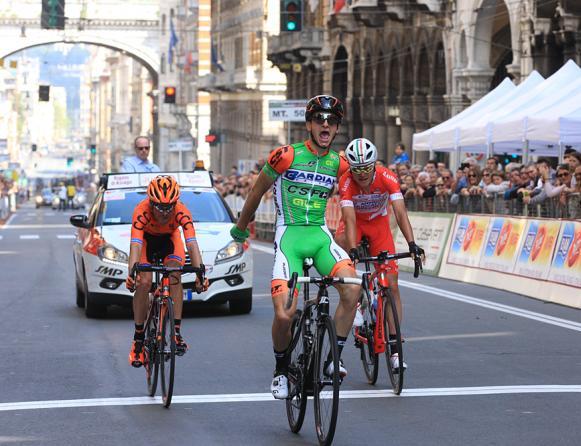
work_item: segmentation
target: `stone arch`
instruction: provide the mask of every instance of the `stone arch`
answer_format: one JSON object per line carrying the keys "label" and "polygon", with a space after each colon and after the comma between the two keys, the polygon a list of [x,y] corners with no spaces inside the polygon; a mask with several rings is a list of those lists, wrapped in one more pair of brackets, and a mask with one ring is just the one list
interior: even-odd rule
{"label": "stone arch", "polygon": [[6,58],[17,52],[30,48],[57,43],[82,44],[96,45],[118,51],[133,58],[142,64],[148,71],[152,78],[155,87],[158,83],[158,77],[160,70],[160,65],[159,56],[151,53],[141,48],[131,45],[130,43],[107,39],[100,36],[92,36],[84,33],[81,38],[72,41],[62,38],[51,38],[27,39],[24,44],[15,40],[16,44],[12,45],[6,45],[6,47],[0,55],[0,59]]}
{"label": "stone arch", "polygon": [[512,34],[509,11],[504,0],[482,0],[476,14],[474,32],[470,62],[470,68],[483,69],[506,70],[505,65],[501,69],[500,64],[507,60],[509,52],[512,58]]}
{"label": "stone arch", "polygon": [[415,66],[417,67],[415,79],[415,84],[414,93],[421,96],[427,96],[430,90],[430,65],[427,47],[423,44],[418,54],[417,64],[416,62]]}
{"label": "stone arch", "polygon": [[457,61],[458,59],[458,67],[462,68],[466,67],[468,63],[468,59],[466,41],[466,34],[464,30],[462,30],[459,40],[458,56]]}
{"label": "stone arch", "polygon": [[406,48],[405,52],[402,56],[401,72],[400,74],[401,78],[401,83],[400,96],[409,96],[413,95],[414,91],[414,76],[412,52],[412,46]]}
{"label": "stone arch", "polygon": [[342,44],[337,50],[333,62],[332,87],[332,92],[334,96],[344,101],[346,100],[348,92],[348,80],[349,78],[348,73],[349,67],[347,50]]}
{"label": "stone arch", "polygon": [[447,91],[446,84],[446,68],[445,51],[444,46],[441,40],[437,45],[436,50],[434,56],[434,60],[432,72],[433,74],[433,80],[431,83],[432,91],[431,89],[431,94],[435,96],[441,96],[445,95]]}
{"label": "stone arch", "polygon": [[377,64],[376,68],[375,87],[375,97],[382,97],[387,96],[387,61],[385,56],[382,50],[379,50],[376,60]]}
{"label": "stone arch", "polygon": [[363,90],[363,97],[368,99],[375,96],[374,85],[375,62],[374,58],[372,57],[371,52],[367,52],[364,61],[364,67]]}
{"label": "stone arch", "polygon": [[389,103],[393,105],[397,103],[397,99],[399,95],[400,87],[400,77],[399,58],[395,49],[392,50],[389,62],[389,70],[388,93],[388,99]]}

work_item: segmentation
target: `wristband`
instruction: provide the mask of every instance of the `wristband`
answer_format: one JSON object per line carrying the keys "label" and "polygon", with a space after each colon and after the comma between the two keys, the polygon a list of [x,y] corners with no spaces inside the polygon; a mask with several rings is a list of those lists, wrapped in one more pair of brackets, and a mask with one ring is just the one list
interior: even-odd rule
{"label": "wristband", "polygon": [[231,229],[230,232],[231,237],[237,242],[242,243],[248,238],[249,234],[250,233],[248,229],[243,230],[245,231],[239,229],[235,224]]}

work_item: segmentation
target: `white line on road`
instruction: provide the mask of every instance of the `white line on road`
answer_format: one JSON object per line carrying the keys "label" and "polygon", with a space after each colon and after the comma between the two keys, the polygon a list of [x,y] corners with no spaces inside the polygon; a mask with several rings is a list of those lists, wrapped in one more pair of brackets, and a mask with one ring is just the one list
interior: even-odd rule
{"label": "white line on road", "polygon": [[[398,282],[400,286],[410,288],[440,297],[458,301],[506,313],[552,325],[572,330],[581,332],[581,323],[555,317],[518,308],[498,303],[491,302],[446,290],[440,288],[436,288],[400,279]],[[271,246],[254,242],[251,246],[256,250],[274,255],[274,251]]]}
{"label": "white line on road", "polygon": [[1,236],[0,234],[0,240],[4,239],[3,238],[2,234]]}
{"label": "white line on road", "polygon": [[[477,387],[441,388],[411,389],[404,389],[398,398],[452,396],[470,396],[508,394],[570,393],[581,393],[581,385],[530,385],[528,386],[499,386]],[[161,404],[161,397],[128,397],[126,398],[105,398],[66,400],[59,400],[0,403],[0,411],[12,411],[82,407],[129,406]],[[186,395],[173,397],[172,403],[177,404],[233,403],[238,402],[270,402],[275,401],[270,393],[253,393],[249,394]],[[340,399],[386,398],[397,397],[391,390],[379,390],[348,390],[340,392]]]}
{"label": "white line on road", "polygon": [[0,251],[0,255],[8,255],[17,254],[17,252],[15,251]]}
{"label": "white line on road", "polygon": [[71,228],[71,224],[24,224],[20,225],[7,225],[0,229],[6,230],[11,229],[43,229],[66,228]]}
{"label": "white line on road", "polygon": [[39,239],[39,235],[20,235],[19,238],[23,240],[28,240]]}
{"label": "white line on road", "polygon": [[57,238],[60,239],[74,239],[75,237],[75,235],[68,234],[66,235],[57,235]]}
{"label": "white line on road", "polygon": [[498,303],[491,302],[446,290],[427,286],[407,281],[399,280],[399,285],[405,287],[411,288],[429,294],[478,306],[510,314],[565,328],[572,330],[581,332],[581,323],[576,322],[551,316],[522,309]]}
{"label": "white line on road", "polygon": [[492,337],[507,336],[512,336],[516,334],[515,332],[492,332],[488,333],[478,333],[460,334],[442,335],[410,337],[406,337],[405,342],[424,341],[440,340],[455,339],[478,338]]}

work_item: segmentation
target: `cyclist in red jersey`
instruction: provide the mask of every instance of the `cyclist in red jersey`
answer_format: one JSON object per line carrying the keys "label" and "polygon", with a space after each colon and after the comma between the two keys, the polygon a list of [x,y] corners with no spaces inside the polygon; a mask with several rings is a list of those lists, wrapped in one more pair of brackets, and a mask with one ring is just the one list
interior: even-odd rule
{"label": "cyclist in red jersey", "polygon": [[[185,264],[185,252],[179,228],[182,228],[189,257],[194,267],[200,267],[202,262],[191,214],[185,205],[179,201],[180,192],[178,182],[171,176],[159,175],[150,182],[147,192],[148,197],[138,204],[133,213],[128,270],[130,273],[135,263],[152,263],[156,252],[166,266],[180,266]],[[127,289],[135,289],[133,304],[135,331],[129,357],[130,366],[139,367],[144,363],[143,345],[144,337],[144,324],[148,307],[148,296],[152,282],[152,272],[138,273],[135,280],[129,275],[126,281]],[[178,355],[183,355],[188,347],[180,332],[183,301],[183,291],[180,274],[171,274],[170,293],[174,304],[175,316],[176,345]],[[195,287],[198,292],[207,289],[208,283],[201,283],[198,276]]]}
{"label": "cyclist in red jersey", "polygon": [[[343,175],[339,182],[340,203],[342,214],[342,219],[335,236],[337,243],[348,251],[353,260],[357,261],[358,255],[357,246],[364,235],[369,239],[370,255],[375,256],[382,251],[395,252],[393,239],[390,228],[387,205],[391,202],[396,220],[413,256],[425,257],[424,250],[415,244],[413,232],[407,213],[397,176],[387,168],[375,165],[377,158],[377,150],[373,143],[364,138],[357,138],[350,143],[344,152],[351,169]],[[384,269],[391,278],[390,287],[398,309],[398,315],[401,324],[402,308],[398,284],[398,269],[395,261],[391,261],[386,264],[375,266]],[[399,368],[399,353],[392,348],[390,359],[395,370]],[[358,310],[353,324],[357,325],[363,323],[361,314]],[[390,333],[390,337],[395,337],[395,333]],[[405,362],[402,367],[406,367]]]}

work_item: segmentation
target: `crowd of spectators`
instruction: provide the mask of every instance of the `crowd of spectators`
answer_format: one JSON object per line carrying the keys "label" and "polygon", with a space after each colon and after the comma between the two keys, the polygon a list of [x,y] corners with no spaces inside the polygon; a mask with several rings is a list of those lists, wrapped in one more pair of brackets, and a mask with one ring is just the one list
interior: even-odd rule
{"label": "crowd of spectators", "polygon": [[581,188],[581,153],[571,149],[566,149],[563,163],[554,168],[548,160],[544,158],[525,164],[511,162],[503,166],[496,157],[489,157],[482,168],[475,158],[467,158],[454,173],[444,163],[430,160],[423,166],[404,162],[391,164],[387,166],[396,173],[400,180],[400,185],[409,208],[420,210],[460,211],[521,214],[526,208],[531,216],[531,209],[539,208],[541,216],[579,218],[581,214],[579,199]]}
{"label": "crowd of spectators", "polygon": [[[264,158],[260,158],[256,163],[254,167],[250,172],[242,174],[239,171],[237,166],[232,166],[230,173],[227,175],[222,175],[220,174],[214,175],[214,186],[222,196],[226,199],[235,197],[240,199],[245,200],[249,192],[252,188],[260,171],[265,163]],[[265,196],[267,199],[272,197],[272,193],[269,191]]]}

